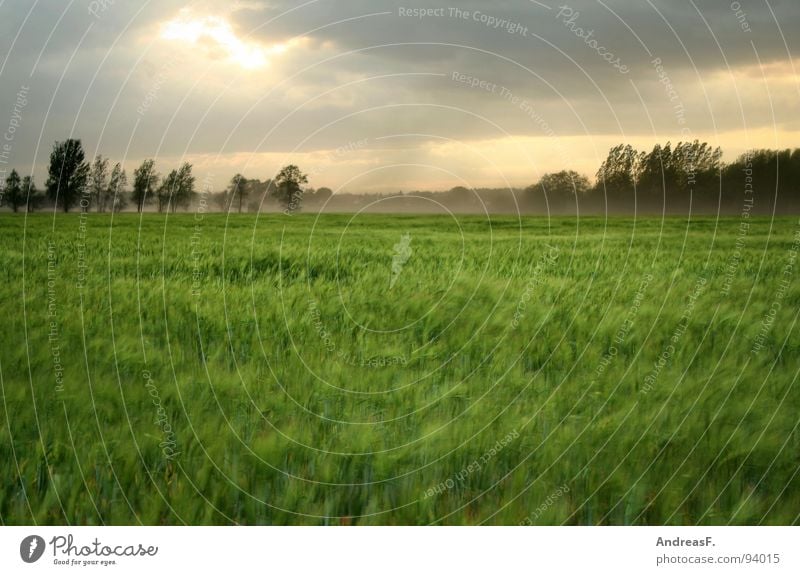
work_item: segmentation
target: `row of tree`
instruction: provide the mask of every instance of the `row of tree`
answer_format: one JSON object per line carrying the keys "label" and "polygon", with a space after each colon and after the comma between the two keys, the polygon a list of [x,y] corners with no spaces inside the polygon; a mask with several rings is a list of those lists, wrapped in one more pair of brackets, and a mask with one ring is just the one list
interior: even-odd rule
{"label": "row of tree", "polygon": [[12,170],[5,180],[2,192],[2,204],[11,208],[14,212],[18,212],[20,208],[25,208],[29,211],[33,211],[41,202],[41,196],[35,185],[32,176],[26,176],[21,178],[17,171],[12,169]]}
{"label": "row of tree", "polygon": [[281,169],[275,178],[262,181],[258,179],[249,179],[240,174],[233,176],[227,188],[222,192],[215,194],[214,200],[222,211],[259,211],[271,199],[275,200],[287,210],[292,211],[298,211],[305,202],[317,203],[333,195],[332,189],[324,188],[317,190],[302,187],[308,183],[308,176],[301,171],[296,165],[288,165]]}
{"label": "row of tree", "polygon": [[[382,203],[377,209],[404,211],[428,211],[432,205],[424,199],[430,197],[454,211],[524,211],[538,213],[628,213],[635,210],[686,213],[690,211],[736,211],[741,209],[743,199],[759,200],[757,211],[768,213],[800,210],[800,150],[755,150],[742,155],[730,164],[723,163],[721,150],[696,140],[692,142],[657,144],[647,153],[623,144],[611,148],[597,172],[594,185],[585,176],[569,169],[547,174],[526,190],[474,190],[458,187],[446,192],[417,192],[401,195],[399,202]],[[155,160],[147,159],[133,171],[132,189],[128,193],[126,172],[119,162],[111,167],[107,159],[99,155],[89,164],[79,140],[69,139],[55,144],[51,153],[45,195],[39,193],[31,176],[21,177],[14,169],[6,178],[1,201],[15,211],[36,209],[47,200],[66,211],[78,205],[84,210],[119,211],[127,208],[130,201],[139,213],[152,204],[160,212],[187,209],[196,195],[192,164],[186,163],[163,177],[155,170]],[[281,169],[274,179],[250,179],[236,173],[224,191],[212,195],[213,202],[223,211],[256,211],[271,207],[270,201],[291,212],[299,210],[304,203],[337,211],[360,209],[381,196],[339,193],[335,197],[329,188],[305,188],[309,178],[294,164]]]}
{"label": "row of tree", "polygon": [[525,199],[528,208],[541,209],[558,212],[572,212],[579,207],[586,211],[621,213],[637,210],[685,213],[698,210],[712,213],[741,211],[744,200],[753,201],[762,213],[795,211],[800,210],[800,150],[753,150],[741,155],[729,164],[722,163],[722,151],[701,141],[656,145],[648,152],[639,151],[627,144],[612,147],[596,174],[596,181],[593,186],[587,178],[573,171],[564,171],[544,175],[537,184],[528,188]]}
{"label": "row of tree", "polygon": [[[54,143],[50,158],[45,194],[40,193],[31,176],[21,177],[15,169],[10,172],[2,188],[2,203],[16,212],[23,208],[30,212],[41,206],[46,199],[66,213],[78,205],[83,211],[120,211],[127,208],[129,198],[139,213],[153,203],[159,212],[176,211],[180,208],[188,209],[196,195],[196,180],[192,172],[192,165],[186,162],[163,177],[156,171],[154,159],[146,159],[134,170],[131,192],[127,191],[128,177],[121,163],[116,163],[109,171],[109,160],[98,154],[92,162],[87,162],[81,141],[76,138]],[[249,196],[259,194],[276,198],[289,211],[300,210],[304,193],[303,185],[308,183],[308,177],[294,164],[283,168],[273,181],[248,180],[238,173],[232,180],[227,190],[217,195],[217,201],[223,209],[231,209],[236,203],[240,212]]]}

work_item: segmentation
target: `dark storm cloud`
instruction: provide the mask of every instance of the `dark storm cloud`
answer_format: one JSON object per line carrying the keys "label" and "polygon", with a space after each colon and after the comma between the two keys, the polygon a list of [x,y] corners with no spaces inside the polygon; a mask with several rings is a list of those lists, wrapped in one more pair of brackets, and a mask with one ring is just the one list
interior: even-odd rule
{"label": "dark storm cloud", "polygon": [[[316,30],[313,35],[335,44],[337,53],[356,52],[338,59],[329,69],[377,76],[382,71],[422,71],[448,75],[457,70],[506,88],[539,104],[558,133],[637,132],[648,129],[647,115],[631,83],[635,83],[657,123],[666,128],[674,123],[668,100],[652,61],[659,58],[685,106],[696,130],[732,128],[737,116],[729,114],[729,102],[707,101],[703,86],[714,74],[721,75],[730,69],[790,59],[776,22],[786,34],[800,26],[800,6],[789,1],[767,3],[761,2],[636,2],[577,0],[570,2],[547,2],[551,11],[529,1],[435,3],[423,2],[390,3],[361,0],[352,2],[318,2],[298,10],[295,2],[266,2],[259,14],[272,22],[262,28],[253,28],[252,33],[286,37],[364,14],[387,11],[386,16],[350,21]],[[437,78],[414,85],[413,99],[470,107],[490,116],[508,116],[508,107],[502,99]],[[630,71],[620,75],[578,31],[608,51]],[[745,111],[751,127],[772,122],[763,104]],[[477,124],[465,125],[463,120],[457,122],[464,137],[484,129]],[[395,97],[398,92],[377,90],[372,101]],[[440,9],[422,18],[399,15],[427,9]],[[241,12],[239,20],[243,27],[254,20],[255,12]],[[535,134],[515,118],[511,131]]]}
{"label": "dark storm cloud", "polygon": [[[786,59],[787,54],[771,12],[764,0],[739,2],[643,1],[639,2],[582,0],[542,2],[553,9],[547,10],[528,0],[505,0],[496,2],[464,1],[445,3],[410,1],[401,3],[370,0],[335,2],[321,0],[302,8],[292,2],[264,2],[260,10],[242,10],[236,19],[255,34],[289,36],[368,13],[390,12],[388,17],[340,24],[316,30],[315,35],[334,41],[342,48],[356,49],[390,43],[437,42],[471,46],[497,53],[538,70],[563,72],[568,59],[555,57],[559,51],[548,46],[548,42],[563,50],[593,76],[606,76],[607,70],[602,61],[586,51],[583,41],[567,31],[563,20],[555,17],[563,6],[578,14],[574,22],[610,48],[632,67],[646,70],[651,53],[673,61],[674,65],[704,69],[725,66],[714,37],[718,40],[730,65],[755,62],[751,41],[755,44],[762,60]],[[785,32],[789,34],[800,24],[800,6],[791,0],[773,1],[769,4]],[[478,13],[527,28],[529,41],[520,41],[525,36],[481,23]],[[420,18],[399,16],[400,11],[444,7],[442,14]],[[454,57],[460,51],[455,48],[430,48],[430,58],[441,59],[445,53]],[[398,50],[384,57],[418,64],[418,58]],[[739,5],[751,30],[745,33],[732,5]],[[472,13],[468,18],[458,18],[455,8]],[[272,21],[262,27],[253,25],[259,18]]]}

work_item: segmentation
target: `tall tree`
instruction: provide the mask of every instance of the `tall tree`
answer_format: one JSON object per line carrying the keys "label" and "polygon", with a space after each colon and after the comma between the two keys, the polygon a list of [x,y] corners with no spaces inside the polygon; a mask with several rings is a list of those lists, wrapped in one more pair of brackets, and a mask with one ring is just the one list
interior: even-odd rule
{"label": "tall tree", "polygon": [[169,173],[162,181],[157,193],[157,208],[159,212],[162,212],[169,209],[170,205],[175,206],[174,197],[178,194],[179,180],[178,171],[174,169],[169,172]]}
{"label": "tall tree", "polygon": [[85,156],[80,139],[68,139],[62,142],[56,142],[50,156],[47,186],[47,193],[49,198],[66,212],[78,201],[86,186],[90,170],[89,164],[84,162]]}
{"label": "tall tree", "polygon": [[241,214],[243,206],[243,202],[246,200],[250,193],[251,189],[250,181],[240,174],[237,173],[232,179],[228,189],[232,202],[238,202],[238,210]]}
{"label": "tall tree", "polygon": [[302,185],[308,183],[308,177],[295,165],[288,165],[281,169],[275,179],[275,185],[272,193],[285,208],[287,213],[291,213],[300,209],[302,200],[303,192]]}
{"label": "tall tree", "polygon": [[676,162],[680,174],[678,182],[679,188],[688,191],[697,191],[701,197],[713,195],[714,183],[721,173],[721,148],[713,148],[709,143],[696,141],[690,142],[681,142],[676,146],[674,156],[678,157]]}
{"label": "tall tree", "polygon": [[35,184],[32,176],[28,175],[22,179],[22,193],[26,200],[27,211],[32,212],[41,205],[42,198]]}
{"label": "tall tree", "polygon": [[132,199],[137,208],[137,212],[143,212],[144,206],[152,201],[153,195],[157,192],[159,177],[154,168],[155,164],[154,159],[146,159],[139,167],[134,170],[134,182],[133,186]]}
{"label": "tall tree", "polygon": [[607,157],[596,174],[598,186],[604,187],[609,192],[627,191],[632,189],[638,180],[638,172],[640,164],[640,154],[629,145],[621,144],[610,149]]}
{"label": "tall tree", "polygon": [[190,163],[185,163],[177,170],[172,170],[162,182],[157,194],[158,200],[158,208],[159,212],[167,211],[176,212],[178,207],[188,208],[195,194],[194,189],[195,179],[192,173],[192,167]]}
{"label": "tall tree", "polygon": [[2,197],[3,203],[11,207],[14,212],[18,212],[19,207],[24,204],[25,199],[20,177],[16,170],[12,169],[5,181],[5,189]]}
{"label": "tall tree", "polygon": [[195,194],[194,186],[195,184],[195,178],[192,174],[192,165],[186,161],[180,168],[177,173],[176,187],[174,191],[174,196],[172,199],[172,211],[175,212],[178,207],[188,208]]}
{"label": "tall tree", "polygon": [[102,155],[97,155],[92,164],[89,179],[89,189],[92,200],[94,202],[96,211],[101,212],[105,211],[105,207],[104,203],[106,190],[108,186],[108,159],[102,157]]}
{"label": "tall tree", "polygon": [[116,163],[112,170],[108,185],[104,190],[101,200],[104,209],[110,206],[113,211],[118,212],[122,210],[127,205],[127,201],[125,189],[127,185],[127,176],[125,171],[120,163]]}
{"label": "tall tree", "polygon": [[672,153],[669,141],[663,148],[660,144],[656,144],[650,153],[645,154],[641,157],[640,166],[640,177],[639,188],[646,197],[654,198],[662,195],[666,187],[667,183],[672,181],[671,173],[672,163]]}

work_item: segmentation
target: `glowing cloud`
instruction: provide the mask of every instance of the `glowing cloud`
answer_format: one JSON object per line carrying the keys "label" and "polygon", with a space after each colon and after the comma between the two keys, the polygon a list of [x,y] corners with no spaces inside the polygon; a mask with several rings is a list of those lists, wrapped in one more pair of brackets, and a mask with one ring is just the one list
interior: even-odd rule
{"label": "glowing cloud", "polygon": [[168,40],[181,41],[193,45],[204,43],[215,51],[219,50],[226,55],[227,59],[246,69],[256,69],[261,68],[269,64],[269,57],[284,53],[289,48],[289,44],[279,44],[266,46],[254,41],[244,40],[238,37],[229,22],[223,18],[215,16],[207,16],[199,17],[184,11],[178,17],[163,24],[161,28],[161,38]]}

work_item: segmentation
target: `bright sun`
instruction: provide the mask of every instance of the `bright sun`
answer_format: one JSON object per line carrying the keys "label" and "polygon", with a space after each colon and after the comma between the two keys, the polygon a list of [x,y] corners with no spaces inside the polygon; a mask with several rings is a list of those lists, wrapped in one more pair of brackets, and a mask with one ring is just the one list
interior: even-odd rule
{"label": "bright sun", "polygon": [[261,68],[269,64],[269,57],[283,53],[288,49],[288,44],[278,44],[270,46],[266,46],[254,41],[240,39],[236,34],[230,24],[223,18],[215,16],[198,17],[187,13],[183,13],[174,19],[163,24],[161,30],[162,39],[182,41],[194,45],[203,42],[209,42],[213,48],[223,51],[230,61],[234,62],[243,68],[252,70]]}

